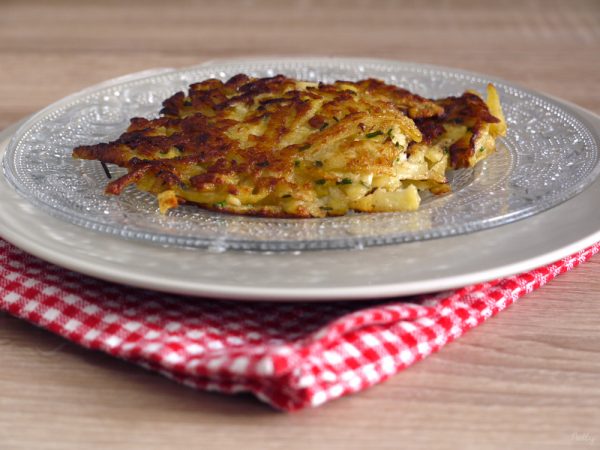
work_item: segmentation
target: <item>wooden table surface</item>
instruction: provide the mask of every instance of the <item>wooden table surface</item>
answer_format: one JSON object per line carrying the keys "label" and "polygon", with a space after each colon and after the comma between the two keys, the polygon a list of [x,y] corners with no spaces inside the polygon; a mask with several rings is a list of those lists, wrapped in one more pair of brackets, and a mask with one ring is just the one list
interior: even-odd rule
{"label": "wooden table surface", "polygon": [[[466,448],[600,448],[600,257],[579,268],[562,276],[426,360],[366,392],[335,401],[321,407],[292,414],[277,413],[249,396],[228,396],[193,391],[128,364],[76,346],[7,315],[0,315],[0,449],[171,448],[267,449]],[[0,1],[0,129],[78,89],[122,74],[160,66],[183,67],[216,58],[258,55],[325,55],[378,57],[452,66],[487,73],[563,98],[600,114],[600,1],[424,2],[307,0],[295,2],[263,1],[207,2],[93,2],[75,1],[34,2]]]}

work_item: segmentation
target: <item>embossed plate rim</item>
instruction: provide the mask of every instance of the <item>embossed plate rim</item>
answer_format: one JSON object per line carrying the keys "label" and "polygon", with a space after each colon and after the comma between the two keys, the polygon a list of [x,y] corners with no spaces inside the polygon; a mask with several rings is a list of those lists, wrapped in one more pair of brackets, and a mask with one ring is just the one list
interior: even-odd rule
{"label": "embossed plate rim", "polygon": [[[348,237],[318,240],[314,246],[312,241],[284,241],[250,242],[249,247],[243,239],[238,241],[227,238],[225,242],[212,238],[219,246],[224,244],[236,248],[246,248],[276,250],[286,250],[320,248],[336,248],[342,246],[387,244],[391,242],[401,242],[405,239],[389,234],[385,235],[354,238]],[[338,61],[342,64],[380,64],[384,65],[392,63],[418,70],[447,71],[454,77],[462,76],[492,81],[514,90],[519,91],[546,102],[551,106],[560,109],[551,98],[507,82],[483,75],[457,69],[440,67],[421,64],[371,59],[333,58],[310,58],[286,58],[289,64],[297,64],[303,61],[310,63]],[[131,81],[137,82],[146,78],[171,74],[174,69],[166,69],[152,70],[129,75],[94,86],[64,99],[58,102],[62,105],[68,104],[72,99],[76,99],[84,95],[88,92],[94,92],[103,87],[108,87]],[[93,219],[88,219],[83,222],[77,217],[62,217],[85,226],[93,226],[105,232],[120,233],[124,237],[140,239],[147,230],[131,229],[123,229],[110,224],[98,222]],[[220,65],[261,63],[267,65],[271,59],[259,58],[252,59],[213,61],[189,68],[178,70],[174,72],[191,71],[201,68],[206,70],[215,67],[216,71]],[[459,224],[454,226],[451,232],[445,234],[444,230],[432,237],[441,237],[468,232],[479,229],[480,225],[469,228],[469,225]],[[177,236],[165,236],[156,231],[153,236],[158,235],[162,242],[171,245],[181,245],[189,238]],[[35,115],[28,123],[35,123],[37,118],[49,113],[54,104]],[[196,240],[193,245],[209,245],[211,241],[206,242],[206,238],[191,237]],[[519,213],[521,219],[533,213],[525,211]],[[557,200],[557,204],[569,198],[565,196]],[[593,170],[596,175],[598,165]],[[583,186],[574,190],[579,192]]]}

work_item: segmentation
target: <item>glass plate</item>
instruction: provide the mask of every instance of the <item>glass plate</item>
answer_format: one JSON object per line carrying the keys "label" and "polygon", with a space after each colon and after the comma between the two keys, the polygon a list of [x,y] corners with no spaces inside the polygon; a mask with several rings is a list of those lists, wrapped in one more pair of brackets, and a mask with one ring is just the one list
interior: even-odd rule
{"label": "glass plate", "polygon": [[[467,233],[513,222],[549,209],[578,194],[595,179],[600,171],[598,141],[581,118],[549,98],[489,77],[453,69],[399,62],[361,59],[315,58],[289,59],[281,58],[216,62],[181,70],[157,70],[120,78],[70,96],[48,107],[27,121],[13,137],[3,161],[5,176],[19,193],[52,215],[92,230],[164,245],[252,250],[293,250],[349,248],[423,240]],[[459,95],[468,88],[484,92],[487,83],[493,82],[499,92],[509,127],[507,136],[499,140],[497,152],[473,169],[456,171],[450,174],[453,193],[442,196],[426,196],[418,212],[403,213],[351,214],[343,217],[316,219],[275,219],[233,216],[189,206],[180,207],[165,216],[159,214],[155,198],[130,186],[120,197],[110,197],[103,194],[107,180],[101,165],[94,161],[76,161],[71,158],[72,147],[108,141],[119,137],[133,116],[155,117],[163,100],[191,83],[212,77],[224,80],[241,72],[256,76],[271,76],[280,73],[300,79],[330,82],[340,79],[355,80],[374,76],[428,97]],[[113,174],[118,177],[125,170],[112,168]]]}

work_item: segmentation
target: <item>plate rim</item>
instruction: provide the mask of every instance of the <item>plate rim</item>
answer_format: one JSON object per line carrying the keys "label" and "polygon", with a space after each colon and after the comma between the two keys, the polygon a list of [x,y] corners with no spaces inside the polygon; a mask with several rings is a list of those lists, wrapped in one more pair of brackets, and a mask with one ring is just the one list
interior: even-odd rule
{"label": "plate rim", "polygon": [[[119,83],[143,81],[148,78],[199,69],[209,69],[214,66],[216,71],[221,65],[260,63],[264,65],[277,62],[291,63],[336,62],[343,64],[395,64],[416,70],[448,71],[460,76],[478,77],[483,80],[502,84],[511,89],[517,89],[540,100],[549,102],[554,107],[562,108],[564,104],[558,99],[500,78],[459,68],[450,67],[406,61],[376,58],[324,56],[264,57],[257,56],[248,58],[231,58],[215,59],[187,67],[180,68],[164,67],[149,69],[116,77],[88,87],[64,97],[49,105],[27,118],[13,134],[10,145],[14,145],[14,139],[23,132],[23,127],[29,127],[46,114],[50,113],[58,107],[64,107],[82,96]],[[320,241],[314,246],[307,240],[291,241],[257,241],[250,244],[242,238],[237,238],[230,241],[214,241],[218,247],[225,245],[228,250],[283,251],[305,251],[368,247],[384,245],[394,245],[410,242],[426,241],[432,239],[431,235],[407,237],[403,234],[385,234],[358,238],[343,236],[334,237]],[[480,225],[487,220],[478,219],[474,228],[471,222],[449,232],[446,228],[433,230],[433,239],[438,239],[467,234],[477,231],[491,229],[503,225],[501,218],[490,225]],[[186,246],[190,240],[196,242],[191,246],[199,248],[209,248],[213,245],[203,236],[158,234],[165,245],[177,245]],[[109,234],[116,233],[120,228],[113,229],[110,224],[80,217],[71,218],[72,223],[91,229],[98,228]],[[554,206],[545,206],[539,211],[519,211],[518,218],[508,220],[508,223],[520,221],[568,201],[568,197],[554,199]],[[124,238],[146,241],[139,236],[145,235],[146,229],[135,228],[120,231]],[[568,112],[574,115],[584,129],[588,128],[585,118],[569,107]],[[588,174],[585,186],[573,187],[575,196],[592,183]],[[65,215],[54,209],[50,214],[65,220]],[[37,201],[41,204],[45,202],[39,199],[31,202]],[[8,170],[3,162],[3,171]]]}

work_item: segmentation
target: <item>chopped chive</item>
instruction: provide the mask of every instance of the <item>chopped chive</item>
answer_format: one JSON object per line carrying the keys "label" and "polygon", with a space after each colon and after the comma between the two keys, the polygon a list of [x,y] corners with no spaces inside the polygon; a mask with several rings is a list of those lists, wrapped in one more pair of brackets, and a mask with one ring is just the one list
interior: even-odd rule
{"label": "chopped chive", "polygon": [[314,165],[317,167],[323,167],[323,162],[319,160],[318,160],[314,162]]}
{"label": "chopped chive", "polygon": [[486,149],[482,146],[483,147],[480,147],[479,151],[482,152],[486,151],[484,150]]}
{"label": "chopped chive", "polygon": [[379,130],[374,132],[368,133],[366,134],[366,138],[370,139],[384,134],[381,130]]}
{"label": "chopped chive", "polygon": [[297,167],[299,167],[301,163],[301,161],[299,160],[295,160],[294,162],[294,166]]}
{"label": "chopped chive", "polygon": [[322,185],[326,183],[326,180],[324,179],[320,179],[315,181],[315,184],[320,185]]}
{"label": "chopped chive", "polygon": [[343,179],[337,182],[336,184],[341,185],[345,185],[352,184],[352,180],[349,178],[343,178]]}
{"label": "chopped chive", "polygon": [[256,163],[256,166],[261,167],[267,167],[269,166],[269,162],[267,161],[264,161]]}
{"label": "chopped chive", "polygon": [[299,148],[299,151],[303,151],[311,147],[311,145],[312,144],[308,143],[303,145]]}
{"label": "chopped chive", "polygon": [[101,165],[107,177],[107,178],[111,179],[112,177],[112,176],[105,162],[101,161]]}
{"label": "chopped chive", "polygon": [[217,202],[213,204],[213,206],[221,208],[225,206],[226,202],[224,201],[220,201],[222,202]]}
{"label": "chopped chive", "polygon": [[333,119],[337,122],[341,121],[335,116],[333,116]]}
{"label": "chopped chive", "polygon": [[290,198],[293,196],[290,194],[286,194],[281,197],[282,198]]}
{"label": "chopped chive", "polygon": [[386,134],[391,138],[392,128],[390,128],[387,132]]}
{"label": "chopped chive", "polygon": [[324,129],[328,127],[329,124],[326,122],[324,123],[323,123],[319,129],[319,131],[323,131]]}

